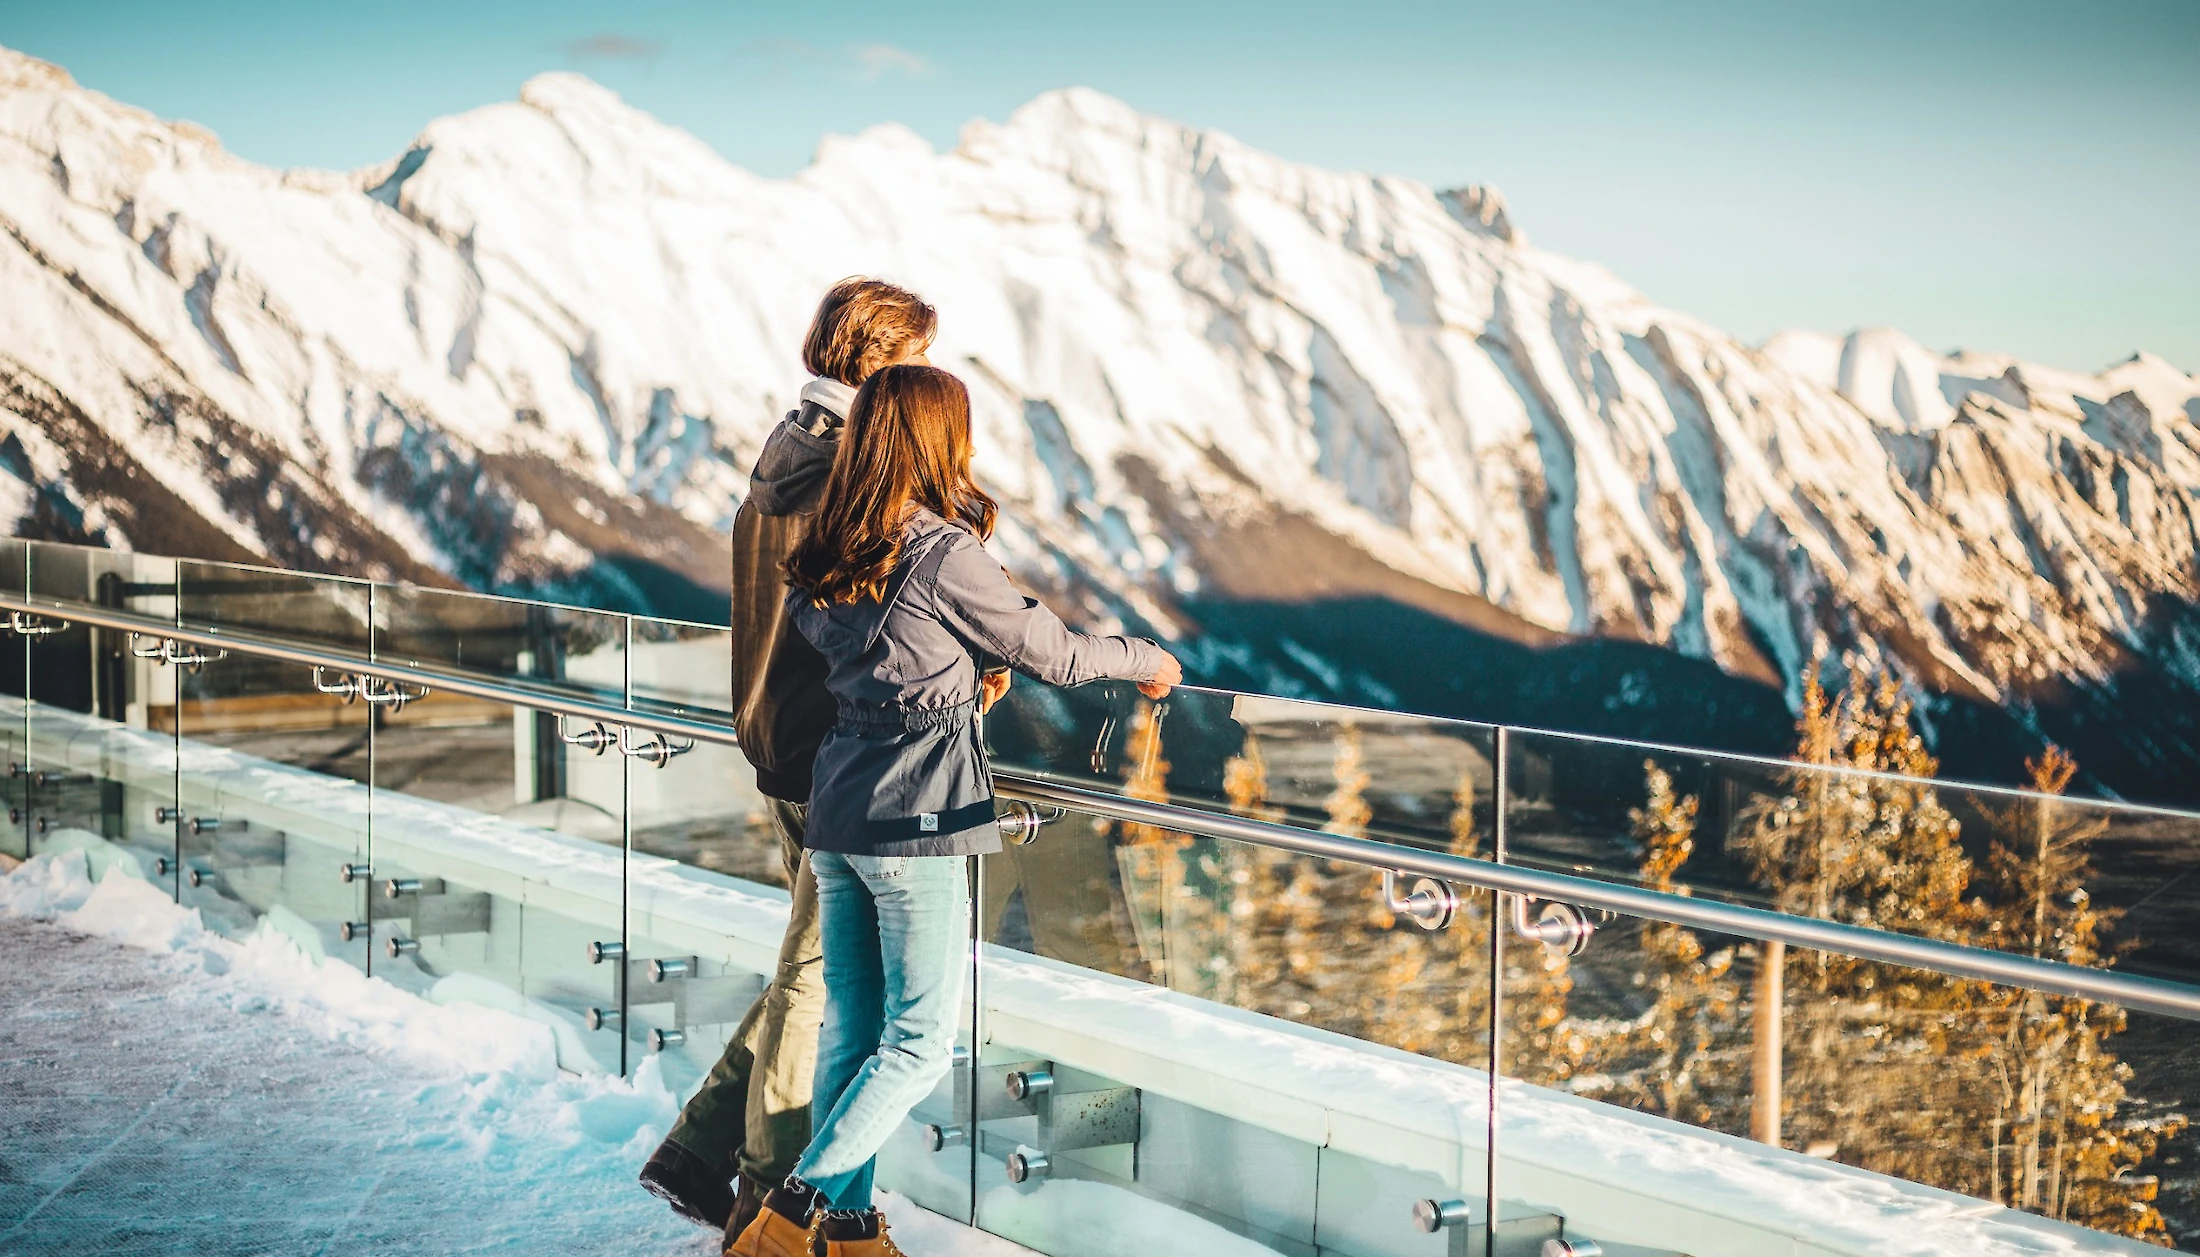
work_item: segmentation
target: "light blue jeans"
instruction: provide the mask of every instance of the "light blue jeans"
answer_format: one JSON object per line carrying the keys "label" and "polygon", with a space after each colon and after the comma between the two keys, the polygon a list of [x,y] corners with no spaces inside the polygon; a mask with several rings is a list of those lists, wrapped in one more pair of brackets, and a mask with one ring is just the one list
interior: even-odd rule
{"label": "light blue jeans", "polygon": [[970,945],[966,860],[955,856],[874,856],[811,852],[811,867],[817,882],[826,1002],[813,1088],[814,1133],[794,1172],[836,1210],[871,1208],[876,1154],[914,1106],[929,1094],[950,1069]]}

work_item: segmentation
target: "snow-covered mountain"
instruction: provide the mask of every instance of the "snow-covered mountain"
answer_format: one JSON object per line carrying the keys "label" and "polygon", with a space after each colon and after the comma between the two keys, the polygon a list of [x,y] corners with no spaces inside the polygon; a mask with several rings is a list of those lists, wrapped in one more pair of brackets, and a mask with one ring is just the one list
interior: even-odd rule
{"label": "snow-covered mountain", "polygon": [[2199,381],[2146,354],[2091,376],[1976,353],[1939,355],[1892,331],[1784,334],[1756,349],[1653,302],[1601,268],[1531,247],[1495,192],[1303,168],[1079,89],[1048,94],[942,152],[893,125],[823,142],[813,166],[789,181],[754,177],[581,77],[546,74],[510,102],[434,122],[392,163],[366,172],[272,171],[231,157],[200,127],[163,121],[76,86],[60,68],[0,49],[0,510],[26,533],[692,612],[724,585],[721,539],[759,441],[802,382],[793,347],[823,286],[859,271],[910,283],[944,312],[935,358],[973,386],[984,479],[1008,509],[997,552],[1088,623],[1139,622],[1184,639],[1209,677],[1478,715],[1758,746],[1780,735],[1778,695],[1821,648],[1892,660],[1936,698],[1944,752],[2006,776],[2028,736],[2074,742],[2106,784],[2155,796],[2200,773]]}

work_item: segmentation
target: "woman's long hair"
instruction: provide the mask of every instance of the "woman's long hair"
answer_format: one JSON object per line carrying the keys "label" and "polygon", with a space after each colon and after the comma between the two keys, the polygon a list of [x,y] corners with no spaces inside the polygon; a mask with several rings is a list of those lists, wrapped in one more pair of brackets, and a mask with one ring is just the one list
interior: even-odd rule
{"label": "woman's long hair", "polygon": [[881,598],[900,557],[902,527],[911,508],[920,505],[984,538],[991,536],[998,504],[977,486],[970,475],[972,452],[969,397],[965,386],[951,373],[929,366],[904,364],[885,367],[869,377],[856,393],[819,506],[806,533],[782,564],[789,583],[803,590],[818,607]]}

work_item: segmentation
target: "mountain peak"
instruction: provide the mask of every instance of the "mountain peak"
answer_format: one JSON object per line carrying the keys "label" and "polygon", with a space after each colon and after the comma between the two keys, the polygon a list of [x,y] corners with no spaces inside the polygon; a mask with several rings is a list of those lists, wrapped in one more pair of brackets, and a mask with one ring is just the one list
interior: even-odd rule
{"label": "mountain peak", "polygon": [[1009,124],[1012,128],[1035,124],[1059,128],[1097,129],[1121,132],[1134,131],[1156,120],[1118,98],[1088,87],[1075,86],[1046,91],[1012,112]]}
{"label": "mountain peak", "polygon": [[0,45],[0,89],[51,88],[70,88],[76,86],[74,78],[63,67]]}
{"label": "mountain peak", "polygon": [[520,103],[562,121],[586,120],[622,124],[650,116],[630,106],[614,91],[579,73],[558,71],[538,74],[523,84],[519,97]]}

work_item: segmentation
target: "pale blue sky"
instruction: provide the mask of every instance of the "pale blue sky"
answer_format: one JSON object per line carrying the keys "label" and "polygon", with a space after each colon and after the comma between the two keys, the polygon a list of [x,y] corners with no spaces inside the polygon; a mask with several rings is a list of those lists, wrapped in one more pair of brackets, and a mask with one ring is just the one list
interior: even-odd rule
{"label": "pale blue sky", "polygon": [[1654,297],[1753,341],[1783,326],[1896,325],[1935,347],[1973,346],[2091,370],[2143,347],[2200,370],[2200,3],[1794,3],[1208,4],[1118,0],[1105,4],[729,3],[401,0],[367,4],[0,0],[0,42],[62,63],[86,84],[149,109],[211,126],[235,152],[262,162],[347,167],[388,159],[431,117],[510,97],[533,72],[580,69],[760,174],[797,171],[823,134],[898,120],[945,147],[971,117],[999,118],[1046,88],[1087,84],[1164,117],[1222,130],[1293,160],[1414,177],[1439,186],[1494,182],[1536,242],[1606,264]]}

